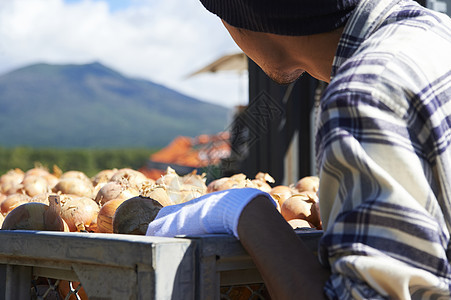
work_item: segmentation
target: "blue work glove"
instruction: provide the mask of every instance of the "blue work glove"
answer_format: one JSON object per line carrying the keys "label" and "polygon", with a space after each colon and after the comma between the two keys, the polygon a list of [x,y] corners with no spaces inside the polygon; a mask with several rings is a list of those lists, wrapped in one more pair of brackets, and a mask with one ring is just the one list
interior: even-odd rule
{"label": "blue work glove", "polygon": [[178,235],[193,235],[218,233],[231,234],[238,238],[237,228],[240,215],[246,205],[257,196],[265,196],[273,202],[276,207],[276,204],[270,195],[260,190],[253,188],[241,188],[239,189],[232,189],[211,193],[181,204],[163,207],[154,220],[149,224],[146,235],[172,237]]}

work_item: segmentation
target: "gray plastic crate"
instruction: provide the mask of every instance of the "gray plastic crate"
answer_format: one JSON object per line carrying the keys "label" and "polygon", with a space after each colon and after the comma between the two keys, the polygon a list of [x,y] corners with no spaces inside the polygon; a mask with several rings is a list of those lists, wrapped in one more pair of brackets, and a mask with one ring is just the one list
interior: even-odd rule
{"label": "gray plastic crate", "polygon": [[[170,238],[151,237],[113,234],[73,233],[33,231],[0,231],[0,299],[44,299],[43,295],[36,297],[32,292],[32,282],[37,278],[52,278],[49,290],[57,285],[59,280],[64,280],[80,282],[91,300],[104,299],[233,299],[234,287],[239,286],[247,288],[254,299],[261,299],[264,292],[263,282],[250,257],[233,236],[225,235],[210,235]],[[298,235],[312,251],[316,251],[321,231],[298,231]]]}

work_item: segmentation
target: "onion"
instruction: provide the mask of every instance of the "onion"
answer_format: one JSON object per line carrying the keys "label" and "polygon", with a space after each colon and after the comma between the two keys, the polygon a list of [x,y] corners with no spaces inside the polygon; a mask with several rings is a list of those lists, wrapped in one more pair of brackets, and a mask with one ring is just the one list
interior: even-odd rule
{"label": "onion", "polygon": [[150,222],[154,220],[162,206],[158,201],[148,198],[138,196],[124,201],[117,209],[113,218],[113,233],[145,235]]}
{"label": "onion", "polygon": [[242,188],[250,186],[253,187],[253,185],[251,181],[247,179],[245,175],[243,174],[237,174],[230,177],[225,177],[212,181],[207,187],[207,193],[209,193],[219,191],[236,188]]}
{"label": "onion", "polygon": [[113,217],[119,205],[123,203],[126,199],[113,199],[109,201],[106,204],[101,207],[97,217],[97,228],[96,232],[103,233],[113,233]]}
{"label": "onion", "polygon": [[138,189],[140,188],[143,183],[153,183],[154,181],[146,176],[141,172],[128,168],[124,168],[119,170],[111,177],[110,181],[123,182],[124,180],[130,184],[130,186],[134,187]]}
{"label": "onion", "polygon": [[[162,192],[158,195],[159,199],[157,199],[163,206],[182,203],[186,202],[195,198],[197,198],[205,194],[207,190],[207,187],[205,183],[205,174],[197,175],[195,171],[184,176],[179,176],[172,168],[168,167],[167,173],[156,181],[156,186],[163,188],[166,192],[170,201],[166,203],[167,199],[160,198],[164,196]],[[141,190],[149,189],[147,185],[143,185]],[[140,193],[143,195],[153,198],[151,195]],[[150,190],[152,190],[151,186]]]}
{"label": "onion", "polygon": [[12,169],[7,172],[0,177],[0,192],[4,193],[9,190],[15,186],[19,185],[23,180],[24,176],[24,172],[22,170],[18,169]]}
{"label": "onion", "polygon": [[251,179],[252,185],[253,186],[250,186],[261,190],[267,193],[269,193],[270,192],[272,188],[271,187],[268,183],[263,181],[259,179],[253,179],[252,181]]}
{"label": "onion", "polygon": [[246,175],[242,173],[238,173],[240,174],[235,174],[230,177],[230,179],[231,179],[238,182],[243,181],[247,180],[246,179]]}
{"label": "onion", "polygon": [[93,177],[91,179],[93,186],[96,186],[101,183],[105,183],[109,181],[112,177],[118,170],[116,169],[106,169],[108,170],[103,170],[99,172]]}
{"label": "onion", "polygon": [[203,195],[200,192],[195,189],[190,189],[189,187],[187,188],[183,188],[179,190],[169,189],[168,188],[167,193],[169,197],[171,202],[175,204],[183,203],[199,197]]}
{"label": "onion", "polygon": [[140,196],[147,198],[151,198],[159,202],[162,206],[166,206],[173,205],[175,204],[170,198],[166,189],[166,187],[158,185],[148,186],[144,185],[141,191]]}
{"label": "onion", "polygon": [[[46,168],[40,167],[36,167],[34,168],[29,170],[25,172],[24,179],[25,181],[27,177],[40,177],[44,178],[47,182],[47,186],[51,188],[57,183],[58,179],[59,178],[55,175],[50,173]],[[56,168],[58,167],[54,166],[55,171],[57,171]]]}
{"label": "onion", "polygon": [[269,183],[275,183],[274,179],[267,173],[259,172],[254,179],[251,180],[246,178],[246,175],[242,174],[243,173],[236,174],[230,177],[225,177],[217,179],[209,183],[207,187],[206,193],[208,193],[230,189],[238,188],[242,188],[249,187],[259,189],[265,192],[269,193],[272,189]]}
{"label": "onion", "polygon": [[175,179],[177,182],[174,184],[180,184],[180,177],[175,171],[175,170],[170,167],[168,167],[166,171],[166,174],[161,177],[157,179],[155,183],[159,185],[167,186],[171,185],[173,180]]}
{"label": "onion", "polygon": [[206,183],[206,174],[199,175],[198,176],[197,171],[193,171],[193,172],[183,176],[182,181],[183,185],[188,186],[192,189],[196,190],[202,195],[206,193],[207,187],[205,181]]}
{"label": "onion", "polygon": [[268,173],[258,172],[255,177],[255,179],[261,180],[262,181],[271,183],[275,183],[275,182],[274,178],[269,175]]}
{"label": "onion", "polygon": [[1,213],[5,216],[15,208],[22,204],[30,202],[30,198],[31,199],[28,195],[16,193],[8,196],[2,201],[0,205]]}
{"label": "onion", "polygon": [[26,171],[23,177],[32,175],[37,176],[45,176],[50,173],[49,172],[47,169],[41,166],[37,167],[35,167]]}
{"label": "onion", "polygon": [[6,191],[5,192],[6,195],[20,194],[24,193],[23,189],[23,185],[21,184],[19,184],[11,187]]}
{"label": "onion", "polygon": [[60,177],[60,181],[61,179],[72,178],[76,178],[82,180],[91,185],[92,185],[92,183],[89,177],[84,173],[80,171],[71,170],[71,171],[64,172]]}
{"label": "onion", "polygon": [[48,187],[51,189],[58,183],[59,179],[58,177],[54,175],[49,173],[50,174],[48,174],[42,177],[46,179]]}
{"label": "onion", "polygon": [[[28,201],[31,202],[38,202],[43,203],[49,205],[49,201],[48,199],[51,194],[47,192],[46,193],[42,193],[34,196]],[[62,200],[60,196],[60,200],[62,204],[63,202],[63,198]]]}
{"label": "onion", "polygon": [[49,191],[48,182],[44,177],[36,175],[26,175],[22,183],[24,192],[31,197],[44,193]]}
{"label": "onion", "polygon": [[71,194],[83,197],[93,198],[93,189],[92,185],[89,180],[87,183],[85,180],[73,177],[67,177],[59,180],[58,182],[52,190],[56,193],[59,192],[65,194]]}
{"label": "onion", "polygon": [[258,172],[254,179],[252,180],[251,181],[254,187],[268,193],[270,192],[272,188],[271,187],[268,183],[274,183],[275,181],[268,173]]}
{"label": "onion", "polygon": [[319,202],[316,202],[312,204],[311,215],[310,222],[318,229],[322,229],[322,223],[320,215]]}
{"label": "onion", "polygon": [[139,195],[139,191],[135,188],[123,183],[113,181],[107,183],[100,189],[95,198],[95,201],[101,205],[102,205],[113,199],[121,199],[125,200]]}
{"label": "onion", "polygon": [[232,179],[231,181],[229,177],[224,177],[212,181],[208,184],[207,189],[207,193],[210,193],[222,190],[225,190],[233,187],[234,182]]}
{"label": "onion", "polygon": [[284,218],[288,221],[292,219],[302,219],[310,222],[311,223],[315,223],[313,219],[316,217],[312,213],[312,206],[316,201],[312,194],[306,193],[301,193],[292,196],[285,201],[281,207],[281,213]]}
{"label": "onion", "polygon": [[315,176],[307,176],[302,178],[296,183],[295,188],[296,189],[300,192],[308,191],[317,192],[319,188],[319,177]]}
{"label": "onion", "polygon": [[287,199],[293,195],[292,189],[290,187],[282,185],[278,185],[270,190],[269,194],[278,201],[280,206],[284,205],[283,204],[286,200]]}
{"label": "onion", "polygon": [[97,203],[93,199],[86,197],[68,197],[63,204],[61,212],[61,216],[67,224],[71,232],[82,231],[95,231],[97,226],[97,216],[100,209]]}
{"label": "onion", "polygon": [[52,195],[48,197],[50,205],[34,202],[26,203],[19,206],[14,209],[6,216],[2,225],[2,230],[36,230],[59,231],[64,231],[64,223],[60,215],[61,207],[60,200],[58,195]]}
{"label": "onion", "polygon": [[0,193],[0,205],[1,203],[1,202],[7,198],[7,195],[2,193]]}

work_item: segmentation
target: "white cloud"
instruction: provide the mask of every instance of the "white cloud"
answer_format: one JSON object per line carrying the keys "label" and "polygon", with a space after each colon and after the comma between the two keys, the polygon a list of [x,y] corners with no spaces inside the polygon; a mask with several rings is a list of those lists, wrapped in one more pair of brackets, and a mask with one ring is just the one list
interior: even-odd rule
{"label": "white cloud", "polygon": [[151,80],[204,100],[230,106],[247,102],[246,81],[245,76],[225,74],[221,75],[202,75],[186,80],[186,75],[204,66],[222,55],[239,51],[218,18],[206,11],[198,0],[132,0],[127,8],[119,9],[110,9],[105,1],[82,0],[68,4],[61,0],[9,0],[0,2],[0,72],[3,73],[17,67],[36,62],[63,63],[84,63],[99,61],[127,75]]}

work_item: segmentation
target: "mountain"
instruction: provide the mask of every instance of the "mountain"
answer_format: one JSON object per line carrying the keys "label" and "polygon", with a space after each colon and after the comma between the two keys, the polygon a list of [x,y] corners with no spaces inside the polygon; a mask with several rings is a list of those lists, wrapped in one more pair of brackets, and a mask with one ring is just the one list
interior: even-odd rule
{"label": "mountain", "polygon": [[36,64],[21,68],[0,76],[0,146],[14,146],[23,145],[37,147],[159,147],[167,145],[177,135],[194,136],[201,134],[212,134],[223,130],[227,125],[229,112],[227,108],[197,100],[150,81],[129,78],[99,63],[93,63],[82,65],[62,65]]}

